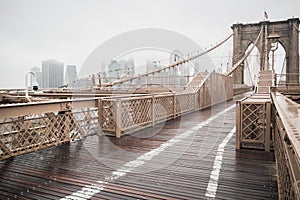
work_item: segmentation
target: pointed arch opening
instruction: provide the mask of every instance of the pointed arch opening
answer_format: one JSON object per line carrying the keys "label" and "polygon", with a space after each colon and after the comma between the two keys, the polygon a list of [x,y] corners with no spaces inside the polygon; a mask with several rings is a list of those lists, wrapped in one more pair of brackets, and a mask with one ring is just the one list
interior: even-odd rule
{"label": "pointed arch opening", "polygon": [[[282,44],[280,43],[278,43],[278,47],[274,52],[274,73],[277,74],[277,84],[284,83],[285,83],[286,79],[286,53],[284,48]],[[269,51],[269,60],[268,65],[269,63],[269,69],[272,69],[272,51]]]}
{"label": "pointed arch opening", "polygon": [[[246,59],[244,63],[243,74],[243,80],[245,85],[252,86],[256,84],[257,80],[257,76],[260,69],[260,54],[258,48],[255,46],[253,50],[250,54]],[[245,52],[249,51],[254,45],[252,42],[248,47]]]}

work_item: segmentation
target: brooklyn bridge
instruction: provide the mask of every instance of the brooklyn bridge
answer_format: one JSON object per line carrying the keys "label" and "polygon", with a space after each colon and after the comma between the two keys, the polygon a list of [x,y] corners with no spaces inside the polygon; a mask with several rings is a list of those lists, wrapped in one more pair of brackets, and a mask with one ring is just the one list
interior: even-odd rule
{"label": "brooklyn bridge", "polygon": [[[300,110],[299,59],[299,18],[291,18],[283,21],[264,21],[246,24],[238,23],[232,25],[232,34],[212,47],[185,55],[172,54],[172,61],[167,65],[162,65],[140,74],[118,78],[103,76],[99,73],[90,75],[90,86],[79,88],[37,88],[5,89],[1,90],[0,121],[0,198],[35,199],[300,199],[300,139],[299,114]],[[210,52],[222,47],[231,39],[233,43],[232,66],[228,66],[225,72],[210,70],[195,70],[193,75],[188,77],[182,73],[189,64]],[[285,50],[284,68],[275,71],[274,56],[279,46]],[[259,55],[255,72],[249,69],[247,59],[255,48]],[[251,77],[252,83],[246,83],[245,76]]]}

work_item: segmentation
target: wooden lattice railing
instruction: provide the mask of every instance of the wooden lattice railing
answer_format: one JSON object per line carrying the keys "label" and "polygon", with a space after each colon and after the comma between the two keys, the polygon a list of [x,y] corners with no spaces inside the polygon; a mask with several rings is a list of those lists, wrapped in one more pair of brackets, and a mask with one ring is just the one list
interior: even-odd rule
{"label": "wooden lattice railing", "polygon": [[236,102],[236,126],[237,124],[236,133],[236,149],[245,148],[265,149],[265,151],[270,151],[270,142],[271,134],[270,136],[271,122],[271,102],[269,94],[255,94]]}
{"label": "wooden lattice railing", "polygon": [[298,104],[290,100],[286,97],[281,94],[275,92],[271,94],[273,102],[273,111],[272,118],[273,123],[274,145],[277,168],[278,191],[280,199],[290,199],[288,200],[300,199],[300,146],[299,123],[299,113],[300,109]]}
{"label": "wooden lattice railing", "polygon": [[292,200],[296,199],[300,200],[300,128],[299,124],[300,120],[300,108],[298,104],[280,93],[275,91],[283,89],[274,87],[271,94],[256,94],[245,98],[237,102],[236,113],[237,126],[236,129],[236,148],[254,148],[258,149],[262,148],[269,152],[270,147],[274,147],[276,162],[279,199],[287,199]]}
{"label": "wooden lattice railing", "polygon": [[85,137],[89,135],[98,133],[98,114],[97,99],[91,99],[87,100],[74,100],[50,102],[7,105],[0,106],[0,160],[6,159],[10,157],[38,150]]}
{"label": "wooden lattice railing", "polygon": [[[172,119],[187,113],[191,112],[231,99],[233,95],[233,87],[232,78],[212,72],[207,75],[204,79],[199,82],[197,89],[192,93],[187,92],[185,93],[168,93],[148,95],[123,97],[117,98],[101,98],[100,101],[99,119],[102,130],[111,133],[116,137],[120,137],[125,134],[150,126],[152,126],[158,123]],[[193,84],[193,90],[195,87]]]}
{"label": "wooden lattice railing", "polygon": [[132,95],[109,97],[103,97],[72,100],[62,100],[22,104],[0,105],[0,160],[14,156],[35,151],[52,146],[105,131],[112,134],[117,137],[121,137],[124,134],[165,121],[172,119],[184,114],[207,107],[212,105],[232,98],[233,93],[232,78],[212,72],[199,84],[198,90],[192,93],[167,93],[148,95]]}

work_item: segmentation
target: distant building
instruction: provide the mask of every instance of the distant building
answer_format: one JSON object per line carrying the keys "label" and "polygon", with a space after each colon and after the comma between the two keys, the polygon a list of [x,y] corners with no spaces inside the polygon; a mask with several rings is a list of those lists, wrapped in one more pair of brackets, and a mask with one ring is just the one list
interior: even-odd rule
{"label": "distant building", "polygon": [[[171,68],[170,68],[167,75],[169,80],[169,87],[178,87],[182,81],[183,80],[185,80],[184,75],[185,77],[188,72],[185,72],[189,69],[186,67],[186,64],[183,64],[177,67]],[[170,59],[169,60],[170,64],[174,64],[183,59],[183,55],[178,49],[174,49],[170,55]]]}
{"label": "distant building", "polygon": [[45,60],[47,61],[42,61],[42,87],[45,88],[57,88],[63,86],[64,82],[64,64],[61,62],[54,60]]}
{"label": "distant building", "polygon": [[91,79],[87,78],[80,78],[82,79],[77,79],[73,85],[72,87],[77,88],[83,88],[92,87],[93,85],[93,83]]}
{"label": "distant building", "polygon": [[[39,87],[41,87],[42,83],[42,73],[40,68],[36,66],[33,67],[29,70],[35,74],[35,79],[37,80],[35,80],[38,84]],[[31,76],[30,84],[31,82],[31,86],[33,86],[34,81]]]}
{"label": "distant building", "polygon": [[127,77],[127,61],[128,60],[122,59],[118,61],[118,63],[120,66],[120,72],[119,70],[120,74],[121,79],[123,77]]}
{"label": "distant building", "polygon": [[116,60],[112,60],[110,64],[108,66],[106,70],[107,77],[109,80],[110,81],[114,81],[120,79],[121,73],[122,70],[120,65]]}
{"label": "distant building", "polygon": [[75,82],[77,79],[77,72],[76,65],[68,65],[66,66],[65,79],[65,84],[69,86],[70,87],[74,87],[75,83]]}
{"label": "distant building", "polygon": [[135,64],[133,60],[131,59],[127,59],[129,60],[121,59],[123,60],[119,60],[118,62],[120,66],[120,76],[123,77],[131,77],[135,75]]}
{"label": "distant building", "polygon": [[132,59],[128,59],[127,64],[127,74],[130,78],[131,77],[135,75],[135,64],[133,60]]}
{"label": "distant building", "polygon": [[155,61],[151,60],[147,60],[146,63],[146,72],[150,72],[154,70],[155,70],[156,65],[155,67]]}
{"label": "distant building", "polygon": [[[155,70],[157,66],[156,65],[156,61],[151,60],[147,60],[146,63],[146,72],[150,72]],[[151,85],[156,83],[157,82],[156,77],[152,76],[147,76],[145,79],[145,84],[149,84]],[[157,77],[157,74],[156,75]]]}

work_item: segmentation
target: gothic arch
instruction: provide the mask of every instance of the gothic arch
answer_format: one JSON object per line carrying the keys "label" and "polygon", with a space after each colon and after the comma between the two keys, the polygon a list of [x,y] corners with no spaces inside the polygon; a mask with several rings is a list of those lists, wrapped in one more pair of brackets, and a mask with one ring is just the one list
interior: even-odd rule
{"label": "gothic arch", "polygon": [[[233,31],[233,65],[239,61],[243,56],[249,45],[255,41],[262,27],[263,27],[263,31],[260,37],[256,46],[260,53],[260,70],[268,70],[268,54],[271,48],[270,42],[266,42],[268,35],[275,31],[280,37],[279,42],[283,47],[286,53],[286,69],[287,73],[299,73],[299,18],[294,18],[283,21],[277,21],[273,22],[267,21],[263,21],[258,23],[248,24],[235,24],[231,27]],[[238,84],[243,83],[243,69],[239,68],[233,73],[234,79],[234,83]],[[289,82],[295,81],[299,82],[298,76],[291,76]]]}
{"label": "gothic arch", "polygon": [[[285,64],[285,59],[287,54],[285,49],[282,43],[280,42],[279,41],[277,50],[275,51],[274,58],[274,73],[279,74],[284,73],[282,74],[287,74],[286,68],[285,66],[282,70],[284,62]],[[269,63],[269,68],[272,68],[272,51],[269,51],[268,53],[268,57],[270,62]]]}
{"label": "gothic arch", "polygon": [[[255,82],[257,79],[256,73],[257,74],[259,70],[259,66],[258,63],[260,62],[258,58],[260,57],[260,53],[257,46],[255,46],[253,50],[250,55],[249,55],[245,61],[244,66],[243,73],[243,80],[244,84],[249,85],[249,86],[256,83]],[[255,44],[252,41],[246,49],[246,51],[247,51],[252,48]]]}

